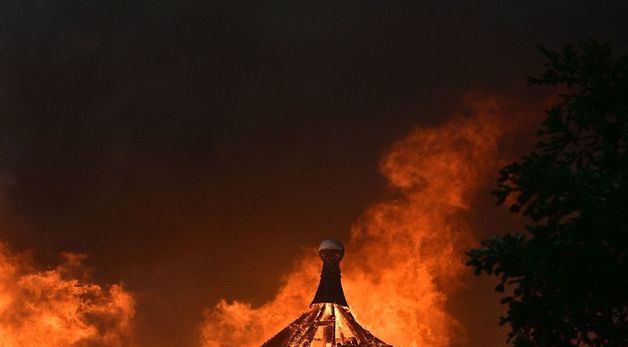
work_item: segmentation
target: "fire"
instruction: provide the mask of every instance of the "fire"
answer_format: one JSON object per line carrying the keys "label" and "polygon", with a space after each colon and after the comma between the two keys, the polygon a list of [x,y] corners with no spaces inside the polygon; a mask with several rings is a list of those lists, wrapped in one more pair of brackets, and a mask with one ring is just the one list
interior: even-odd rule
{"label": "fire", "polygon": [[5,245],[0,244],[0,347],[51,347],[84,346],[129,346],[130,340],[131,320],[135,312],[135,305],[133,297],[119,285],[104,287],[87,281],[88,273],[81,264],[83,256],[72,254],[64,254],[65,262],[52,270],[40,271],[34,270],[28,257],[11,254]]}
{"label": "fire", "polygon": [[299,260],[294,271],[287,277],[284,285],[274,300],[258,308],[253,308],[250,304],[238,302],[229,303],[222,299],[213,309],[205,311],[205,320],[201,333],[201,347],[236,347],[259,346],[284,326],[300,315],[312,298],[311,297],[315,291],[320,269],[320,259],[316,256]]}
{"label": "fire", "polygon": [[[343,264],[343,283],[347,299],[358,320],[368,329],[389,344],[406,347],[446,347],[465,335],[454,317],[446,310],[447,297],[458,288],[468,275],[463,263],[464,250],[470,246],[472,235],[465,215],[470,210],[469,199],[488,181],[492,181],[499,166],[498,142],[511,127],[507,121],[501,104],[495,99],[475,96],[465,101],[469,114],[453,116],[448,123],[432,127],[420,126],[391,147],[381,162],[381,171],[399,194],[397,198],[377,204],[368,209],[352,226],[350,240],[346,243],[347,255]],[[259,346],[302,313],[314,294],[320,269],[320,261],[313,251],[299,260],[274,299],[260,307],[252,307],[248,303],[220,301],[215,308],[207,309],[201,331],[201,345],[205,347]]]}

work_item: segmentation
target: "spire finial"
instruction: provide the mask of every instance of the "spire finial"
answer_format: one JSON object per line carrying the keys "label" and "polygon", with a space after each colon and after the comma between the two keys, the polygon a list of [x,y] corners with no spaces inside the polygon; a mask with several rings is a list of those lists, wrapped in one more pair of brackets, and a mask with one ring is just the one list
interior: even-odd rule
{"label": "spire finial", "polygon": [[319,254],[323,262],[321,277],[317,291],[311,304],[322,303],[333,303],[345,306],[348,306],[342,287],[341,281],[340,268],[339,264],[344,256],[344,247],[340,241],[334,240],[323,240],[319,247]]}

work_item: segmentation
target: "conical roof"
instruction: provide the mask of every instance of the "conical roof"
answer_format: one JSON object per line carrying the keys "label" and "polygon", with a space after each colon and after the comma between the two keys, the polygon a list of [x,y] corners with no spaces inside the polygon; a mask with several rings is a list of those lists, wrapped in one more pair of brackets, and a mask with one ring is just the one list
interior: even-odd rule
{"label": "conical roof", "polygon": [[323,263],[320,283],[309,310],[304,313],[297,319],[261,346],[264,347],[340,347],[351,346],[374,347],[392,347],[374,336],[356,321],[349,308],[342,289],[339,263],[344,255],[344,248],[340,242],[333,240],[324,240],[318,250]]}

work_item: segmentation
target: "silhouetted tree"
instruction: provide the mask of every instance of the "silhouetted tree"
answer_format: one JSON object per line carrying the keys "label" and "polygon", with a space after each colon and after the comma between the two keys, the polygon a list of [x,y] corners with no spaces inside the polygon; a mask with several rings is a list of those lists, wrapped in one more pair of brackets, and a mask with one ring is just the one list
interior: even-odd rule
{"label": "silhouetted tree", "polygon": [[530,84],[554,87],[561,93],[559,104],[549,109],[538,135],[539,141],[534,150],[501,170],[495,195],[499,204],[508,204],[512,212],[523,214],[529,222],[524,233],[511,233],[482,241],[481,247],[469,251],[468,265],[474,267],[477,275],[484,273],[499,276],[501,280],[495,291],[505,293],[501,303],[509,305],[506,315],[500,318],[500,323],[512,327],[507,340],[516,346],[628,346],[628,155],[626,149],[628,141],[628,57],[614,55],[609,44],[584,39],[557,52],[541,49],[547,59],[544,74],[529,79]]}

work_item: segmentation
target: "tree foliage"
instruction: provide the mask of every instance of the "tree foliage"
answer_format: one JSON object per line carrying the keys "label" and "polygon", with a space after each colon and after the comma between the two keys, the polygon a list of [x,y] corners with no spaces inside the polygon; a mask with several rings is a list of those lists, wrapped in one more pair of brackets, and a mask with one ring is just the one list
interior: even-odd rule
{"label": "tree foliage", "polygon": [[547,59],[541,76],[529,78],[530,84],[555,88],[561,93],[558,104],[550,108],[538,133],[539,141],[533,151],[502,169],[498,179],[498,188],[493,192],[499,204],[509,205],[511,212],[523,214],[529,222],[524,232],[510,233],[482,241],[481,246],[468,252],[468,265],[473,266],[477,275],[484,273],[500,277],[500,281],[495,290],[504,294],[501,302],[509,308],[499,323],[511,326],[508,341],[517,347],[538,346],[628,346],[628,155],[626,149],[628,141],[628,57],[613,54],[610,44],[589,40],[581,40],[558,51],[540,49]]}

